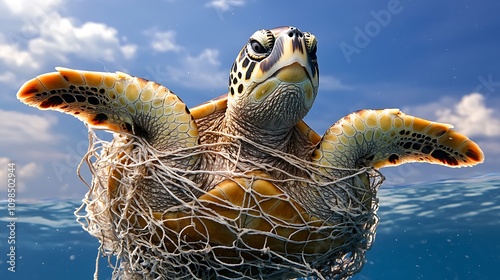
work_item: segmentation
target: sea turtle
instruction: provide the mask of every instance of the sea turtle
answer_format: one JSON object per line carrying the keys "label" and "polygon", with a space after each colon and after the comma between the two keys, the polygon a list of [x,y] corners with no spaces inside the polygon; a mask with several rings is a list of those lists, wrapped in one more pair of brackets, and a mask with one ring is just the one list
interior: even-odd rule
{"label": "sea turtle", "polygon": [[[228,94],[190,109],[170,90],[157,83],[123,73],[106,73],[56,68],[57,72],[43,74],[25,83],[18,92],[18,98],[25,103],[43,110],[57,110],[73,115],[90,126],[121,133],[103,152],[103,158],[110,155],[113,162],[105,167],[95,164],[99,170],[93,184],[104,183],[106,196],[95,198],[105,205],[124,197],[128,199],[110,207],[109,222],[117,224],[113,219],[124,218],[134,227],[134,239],[143,238],[146,242],[132,241],[142,252],[163,249],[154,258],[138,261],[129,256],[127,261],[132,272],[167,277],[192,277],[251,278],[294,277],[311,275],[344,277],[356,273],[363,261],[363,253],[369,246],[376,222],[376,173],[373,169],[410,162],[428,162],[454,167],[471,166],[482,162],[484,157],[480,148],[472,141],[451,129],[450,125],[433,122],[407,115],[396,109],[362,110],[352,113],[338,121],[321,137],[306,125],[302,120],[311,108],[318,90],[319,74],[316,54],[317,40],[313,34],[289,26],[256,31],[241,50],[230,70]],[[126,234],[115,233],[113,238],[125,238]]]}

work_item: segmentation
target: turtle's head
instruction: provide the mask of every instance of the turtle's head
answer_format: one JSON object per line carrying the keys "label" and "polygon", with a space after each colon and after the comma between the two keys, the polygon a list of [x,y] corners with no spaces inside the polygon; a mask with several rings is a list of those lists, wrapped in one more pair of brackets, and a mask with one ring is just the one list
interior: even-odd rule
{"label": "turtle's head", "polygon": [[270,129],[280,131],[284,129],[289,129],[299,122],[311,108],[317,94],[319,79],[318,66],[316,56],[316,48],[317,40],[311,33],[303,32],[293,27],[280,27],[269,30],[258,30],[250,38],[247,44],[243,47],[234,63],[230,73],[229,82],[228,112],[231,116],[232,121],[245,123],[255,128],[266,130]]}

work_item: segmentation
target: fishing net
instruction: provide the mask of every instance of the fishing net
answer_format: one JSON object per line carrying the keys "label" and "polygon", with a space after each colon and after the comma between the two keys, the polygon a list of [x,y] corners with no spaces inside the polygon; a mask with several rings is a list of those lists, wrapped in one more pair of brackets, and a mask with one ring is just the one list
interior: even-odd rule
{"label": "fishing net", "polygon": [[[243,145],[253,145],[262,153],[285,161],[303,171],[298,175],[285,170],[277,170],[285,174],[278,179],[268,176],[278,167],[237,158],[227,170],[211,171],[207,169],[189,170],[166,164],[170,161],[181,160],[195,154],[206,156],[227,156],[212,147],[185,149],[170,151],[157,151],[142,139],[129,135],[116,134],[111,142],[101,140],[91,128],[89,134],[89,149],[79,169],[87,163],[92,176],[88,191],[81,206],[75,213],[83,228],[100,241],[98,257],[107,257],[113,270],[112,279],[290,279],[300,277],[311,279],[345,279],[360,270],[364,262],[365,252],[372,245],[378,220],[376,214],[378,203],[376,192],[384,178],[376,171],[368,168],[352,170],[315,166],[311,162],[272,150],[241,138],[216,145],[232,145],[236,150]],[[161,210],[148,204],[148,198],[137,182],[142,180],[156,182],[161,194],[173,197]],[[221,182],[223,191],[213,191],[214,186],[199,186],[193,181],[196,176],[212,176],[212,182]]]}

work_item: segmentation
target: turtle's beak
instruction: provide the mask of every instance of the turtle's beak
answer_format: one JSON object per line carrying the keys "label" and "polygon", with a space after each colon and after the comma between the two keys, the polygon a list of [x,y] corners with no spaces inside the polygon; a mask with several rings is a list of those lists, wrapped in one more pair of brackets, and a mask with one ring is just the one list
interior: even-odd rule
{"label": "turtle's beak", "polygon": [[298,63],[296,62],[295,62],[290,65],[282,68],[275,74],[277,78],[284,82],[291,83],[300,83],[307,79],[311,80],[311,79],[305,68]]}

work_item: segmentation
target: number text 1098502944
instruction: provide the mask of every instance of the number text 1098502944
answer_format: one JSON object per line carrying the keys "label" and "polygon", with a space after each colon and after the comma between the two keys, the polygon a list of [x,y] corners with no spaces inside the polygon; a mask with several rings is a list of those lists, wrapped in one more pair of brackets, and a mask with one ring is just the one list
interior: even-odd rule
{"label": "number text 1098502944", "polygon": [[8,232],[8,238],[7,242],[8,246],[7,261],[9,271],[14,272],[16,271],[16,220],[17,222],[16,213],[16,187],[17,183],[16,172],[16,165],[13,161],[7,164],[7,194],[8,198],[7,200],[8,222],[7,226]]}

